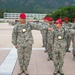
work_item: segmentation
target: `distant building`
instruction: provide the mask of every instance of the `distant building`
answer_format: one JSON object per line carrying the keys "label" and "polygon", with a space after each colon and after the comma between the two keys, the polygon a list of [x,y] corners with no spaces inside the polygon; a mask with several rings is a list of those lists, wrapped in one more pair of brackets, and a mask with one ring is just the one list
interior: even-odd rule
{"label": "distant building", "polygon": [[[30,13],[24,13],[28,16],[27,17],[28,20],[35,19],[42,19],[48,14],[42,14]],[[8,13],[6,12],[3,14],[5,20],[6,19],[18,19],[20,14],[21,13]]]}

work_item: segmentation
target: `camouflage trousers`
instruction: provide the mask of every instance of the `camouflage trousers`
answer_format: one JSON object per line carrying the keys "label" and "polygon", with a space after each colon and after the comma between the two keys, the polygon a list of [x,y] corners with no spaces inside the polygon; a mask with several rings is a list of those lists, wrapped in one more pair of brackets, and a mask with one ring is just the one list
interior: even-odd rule
{"label": "camouflage trousers", "polygon": [[47,47],[47,52],[49,57],[52,58],[52,44],[49,44],[48,42]]}
{"label": "camouflage trousers", "polygon": [[74,43],[74,35],[73,34],[71,38],[73,45]]}
{"label": "camouflage trousers", "polygon": [[58,45],[54,46],[54,47],[52,51],[52,55],[55,68],[56,66],[60,67],[61,66],[62,68],[64,61],[65,51],[65,47],[63,47],[65,46],[61,47]]}
{"label": "camouflage trousers", "polygon": [[75,37],[74,39],[75,35],[72,35],[72,42],[73,46],[72,44],[73,49],[72,53],[73,53],[74,56],[75,54],[75,40],[74,42]]}
{"label": "camouflage trousers", "polygon": [[43,43],[45,47],[47,43],[47,37],[45,36],[43,36]]}
{"label": "camouflage trousers", "polygon": [[17,54],[18,52],[18,58],[21,70],[24,71],[26,66],[27,67],[28,67],[31,55],[32,49],[32,44],[31,44],[26,47],[18,47]]}
{"label": "camouflage trousers", "polygon": [[43,46],[44,46],[46,51],[47,51],[47,36],[42,36]]}
{"label": "camouflage trousers", "polygon": [[75,47],[73,47],[73,51],[72,52],[74,56],[75,54]]}
{"label": "camouflage trousers", "polygon": [[75,42],[73,42],[73,51],[72,52],[74,56],[75,54]]}
{"label": "camouflage trousers", "polygon": [[68,35],[70,36],[66,38],[67,45],[66,46],[66,51],[69,50],[70,44],[72,39],[70,35]]}

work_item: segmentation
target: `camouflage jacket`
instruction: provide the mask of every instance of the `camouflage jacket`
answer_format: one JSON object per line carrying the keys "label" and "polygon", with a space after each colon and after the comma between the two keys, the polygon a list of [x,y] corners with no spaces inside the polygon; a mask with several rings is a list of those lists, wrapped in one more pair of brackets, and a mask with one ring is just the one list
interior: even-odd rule
{"label": "camouflage jacket", "polygon": [[[73,24],[69,22],[67,23],[64,22],[62,25],[63,28],[64,26],[65,30],[67,30],[71,29],[72,25]],[[67,39],[69,36],[71,39],[71,34],[67,32],[66,31],[67,35]]]}
{"label": "camouflage jacket", "polygon": [[31,30],[35,29],[36,30],[40,30],[45,29],[43,30],[48,29],[48,26],[44,26],[40,25],[40,23],[36,25],[36,23],[31,23],[33,22],[30,23],[28,22],[24,25],[22,25],[19,23],[16,25],[15,26],[13,29],[12,34],[12,42],[14,45],[18,45],[22,47],[26,45],[26,43],[33,44],[33,38]]}
{"label": "camouflage jacket", "polygon": [[[53,44],[53,31],[48,31],[47,34],[47,38],[48,44]],[[53,30],[57,27],[53,24],[48,26],[53,29]]]}
{"label": "camouflage jacket", "polygon": [[75,29],[75,22],[73,22],[71,28],[74,29]]}
{"label": "camouflage jacket", "polygon": [[52,31],[53,35],[53,46],[56,46],[56,48],[58,44],[59,45],[62,47],[65,47],[67,42],[66,42],[68,34],[67,36],[68,32],[71,36],[71,34],[75,34],[75,29],[67,29],[63,27],[60,29],[60,32],[56,27],[56,29]]}
{"label": "camouflage jacket", "polygon": [[[42,33],[43,37],[47,37],[48,30],[41,30],[41,35]],[[41,22],[41,25],[44,25],[49,27],[49,24],[45,22]]]}
{"label": "camouflage jacket", "polygon": [[53,30],[53,45],[56,46],[54,45],[66,46],[66,34],[67,30],[66,30],[62,27],[59,31],[57,28]]}

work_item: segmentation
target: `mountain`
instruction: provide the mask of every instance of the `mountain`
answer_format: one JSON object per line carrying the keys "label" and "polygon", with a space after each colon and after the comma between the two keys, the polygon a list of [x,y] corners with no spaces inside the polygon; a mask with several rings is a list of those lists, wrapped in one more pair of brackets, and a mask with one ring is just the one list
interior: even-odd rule
{"label": "mountain", "polygon": [[2,9],[9,12],[25,12],[29,13],[27,12],[34,13],[49,13],[60,8],[61,7],[65,5],[65,6],[70,5],[75,5],[75,0],[0,0],[0,9]]}

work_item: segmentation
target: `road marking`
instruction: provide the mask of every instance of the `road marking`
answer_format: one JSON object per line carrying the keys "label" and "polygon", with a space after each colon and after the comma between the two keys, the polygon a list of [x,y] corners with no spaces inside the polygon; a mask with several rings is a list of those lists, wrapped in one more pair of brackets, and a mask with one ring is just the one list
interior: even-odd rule
{"label": "road marking", "polygon": [[45,50],[45,48],[32,48],[32,50]]}
{"label": "road marking", "polygon": [[0,48],[0,50],[11,50],[13,48]]}
{"label": "road marking", "polygon": [[[32,48],[32,50],[45,50],[44,46],[43,48]],[[11,50],[13,48],[0,48],[0,50]],[[70,50],[70,51],[74,49],[72,47],[68,49]]]}
{"label": "road marking", "polygon": [[17,59],[17,50],[14,48],[13,48],[8,55],[2,64],[1,63],[0,70],[0,75],[12,75],[13,70],[15,66]]}
{"label": "road marking", "polygon": [[[32,48],[32,50],[45,50],[45,48]],[[11,50],[13,48],[0,48],[0,50]]]}

